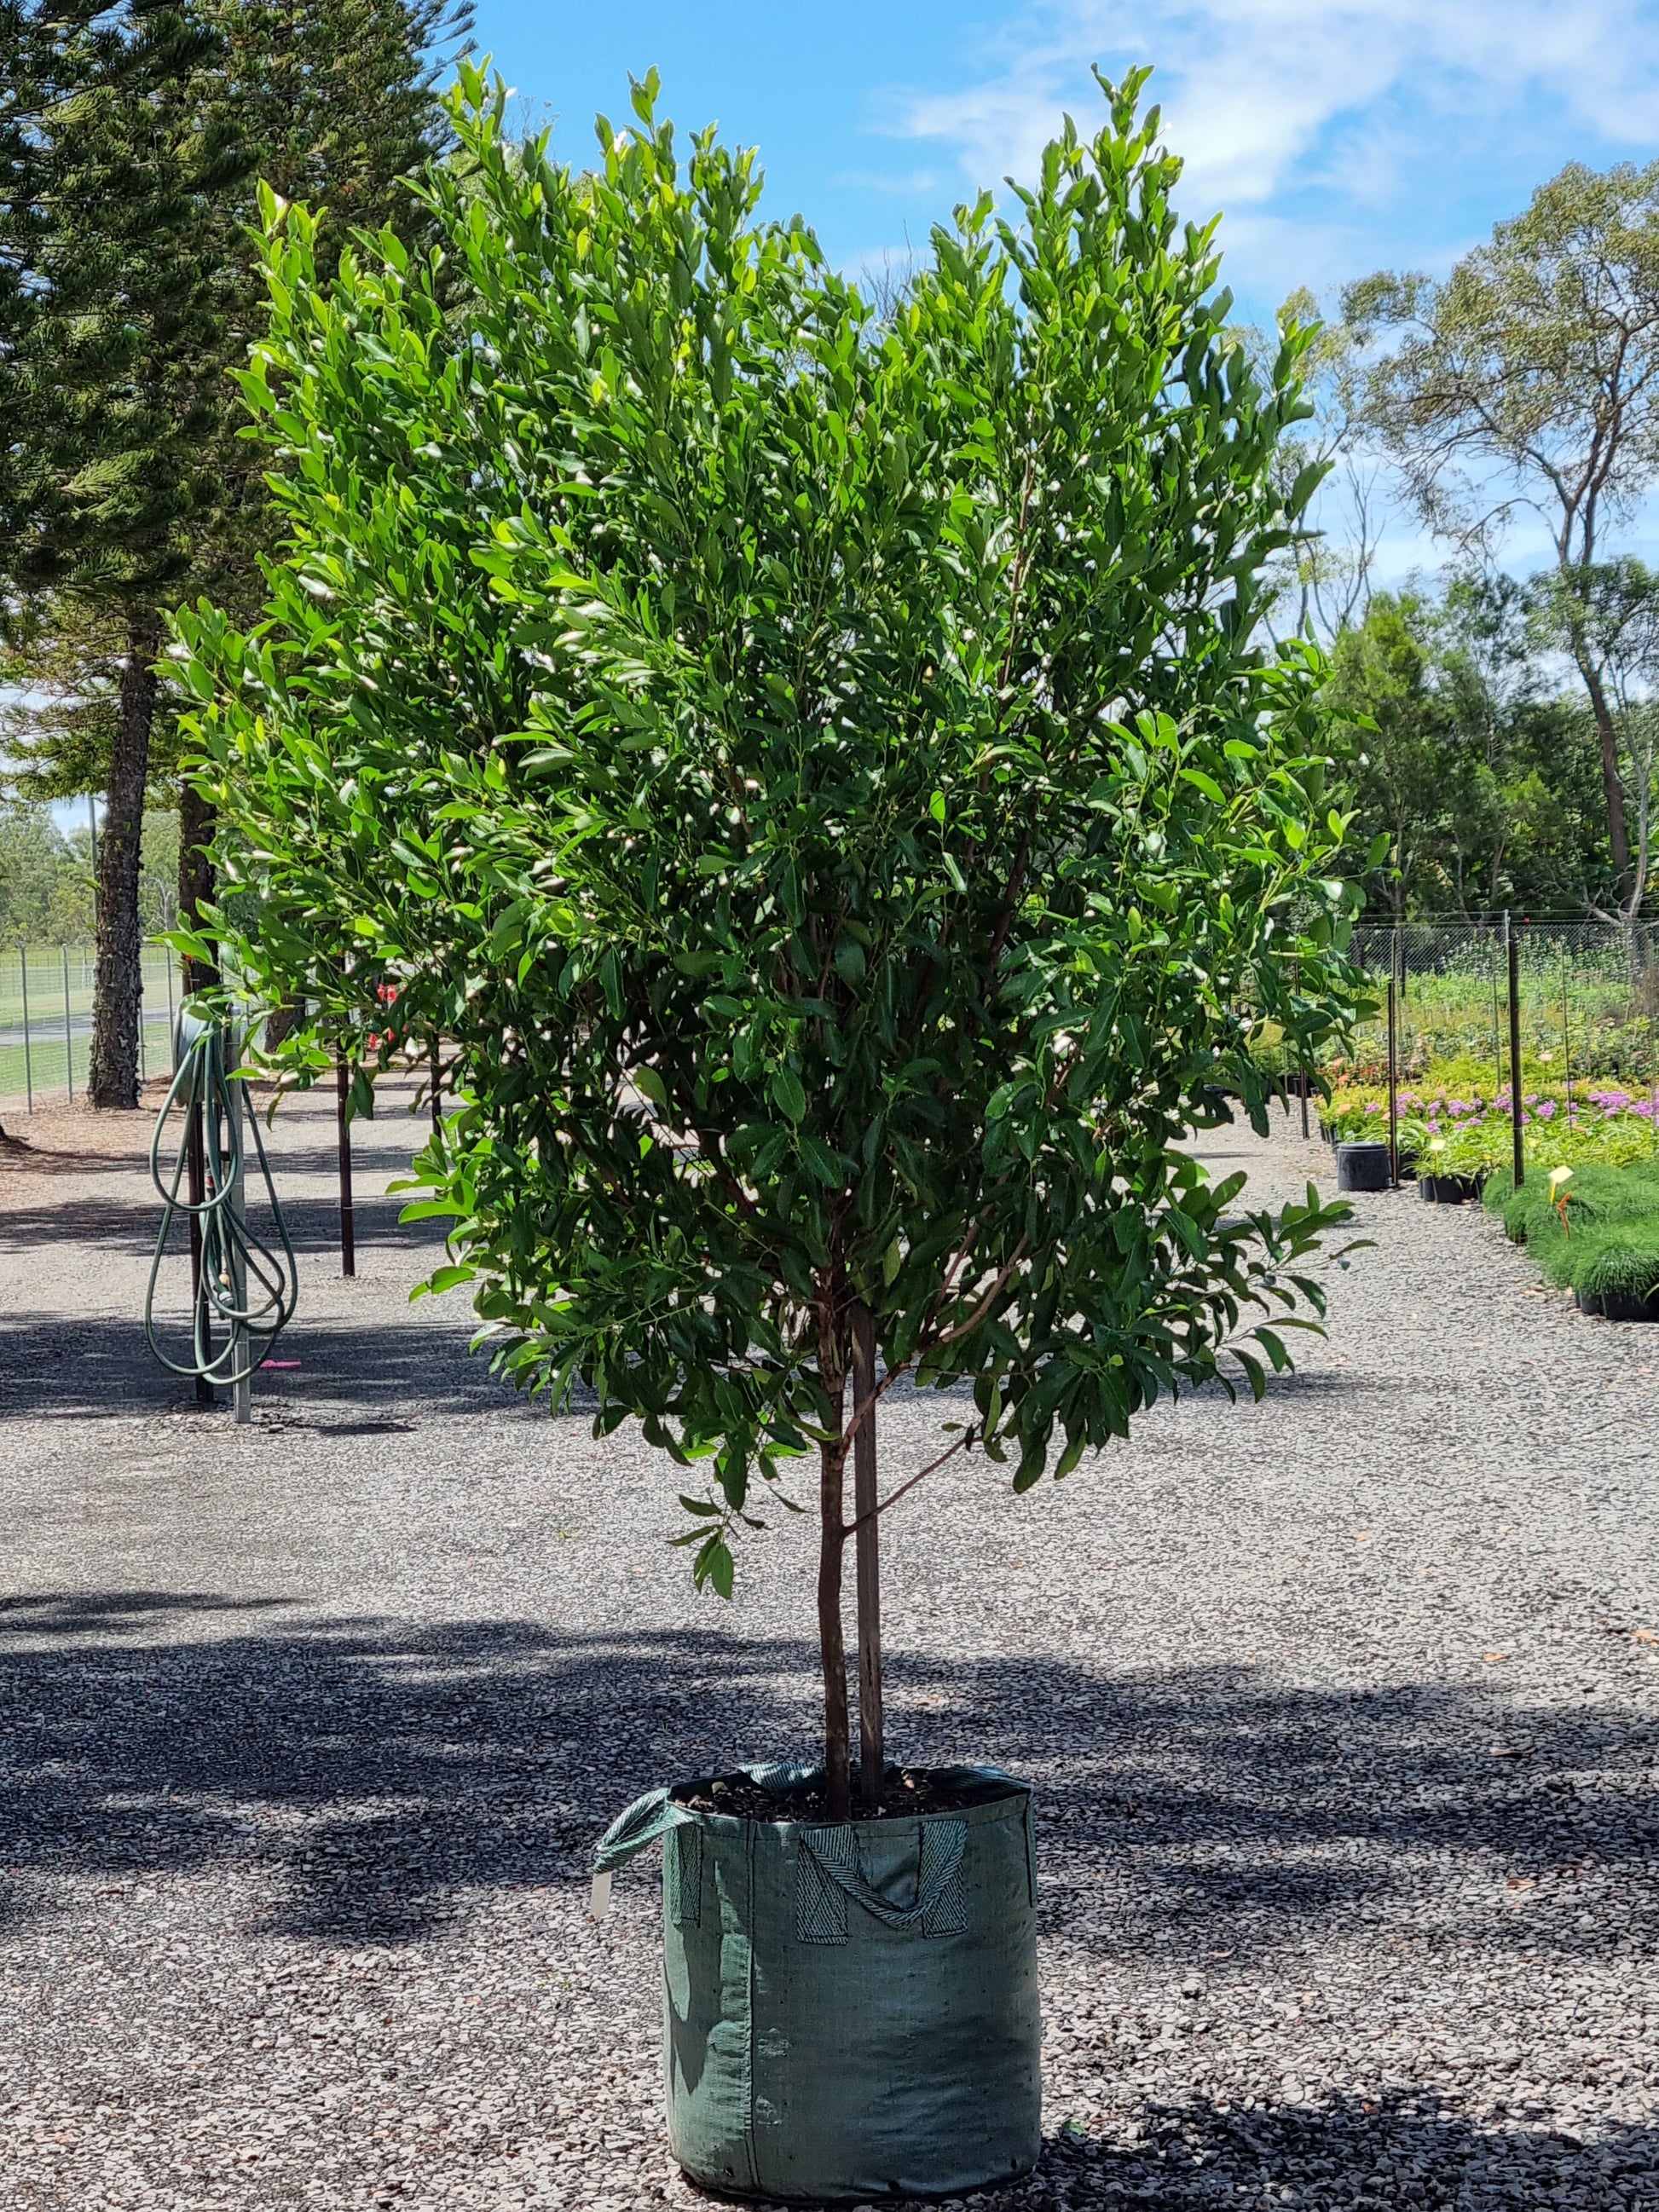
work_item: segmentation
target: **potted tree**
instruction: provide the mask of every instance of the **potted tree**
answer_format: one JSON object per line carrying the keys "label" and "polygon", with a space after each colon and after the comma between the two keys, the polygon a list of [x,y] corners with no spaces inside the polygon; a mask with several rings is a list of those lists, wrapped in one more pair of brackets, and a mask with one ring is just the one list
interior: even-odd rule
{"label": "potted tree", "polygon": [[[563,1402],[579,1380],[597,1393],[599,1434],[631,1418],[679,1468],[694,1575],[722,1597],[769,1503],[816,1510],[823,1741],[805,1762],[678,1778],[615,1825],[599,1868],[665,1838],[670,2140],[696,2178],[732,2191],[829,2199],[963,2190],[1029,2167],[1039,2145],[1030,1793],[986,1769],[891,1766],[882,1725],[878,1552],[917,1482],[973,1452],[1026,1490],[1118,1439],[1158,1396],[1231,1373],[1257,1395],[1322,1297],[1303,1266],[1345,1208],[1241,1209],[1242,1176],[1213,1182],[1182,1143],[1228,1091],[1261,1129],[1271,1086],[1248,1041],[1262,1020],[1309,1066],[1352,1006],[1343,819],[1329,808],[1314,654],[1264,648],[1255,629],[1265,565],[1292,540],[1316,474],[1274,475],[1307,333],[1290,329],[1264,379],[1229,335],[1212,233],[1177,224],[1169,201],[1178,172],[1129,79],[1091,138],[1066,126],[1010,222],[965,207],[893,311],[881,318],[796,222],[764,223],[753,158],[699,136],[683,166],[647,78],[586,175],[506,139],[500,92],[466,70],[453,105],[459,154],[423,184],[440,250],[413,261],[391,236],[363,240],[320,288],[308,215],[268,206],[272,325],[246,380],[290,533],[257,632],[203,606],[178,623],[225,882],[258,892],[240,969],[315,1018],[283,1048],[290,1078],[324,1069],[322,1030],[362,1030],[357,1061],[437,1037],[457,1105],[419,1158],[420,1212],[452,1218],[452,1255],[430,1287],[470,1283],[504,1373]],[[936,1390],[951,1423],[930,1465],[880,1468],[881,1401],[899,1386]],[[856,1563],[857,1757],[843,1614]]]}

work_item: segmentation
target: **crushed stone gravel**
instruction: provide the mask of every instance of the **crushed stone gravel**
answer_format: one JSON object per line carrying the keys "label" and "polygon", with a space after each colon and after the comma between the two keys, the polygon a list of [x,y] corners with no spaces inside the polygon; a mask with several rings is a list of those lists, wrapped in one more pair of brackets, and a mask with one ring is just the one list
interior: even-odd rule
{"label": "crushed stone gravel", "polygon": [[[435,1246],[378,1195],[420,1136],[395,1096],[358,1139],[358,1279],[337,1276],[331,1101],[283,1108],[273,1146],[302,1248],[302,1314],[240,1432],[148,1362],[137,1320],[155,1210],[137,1157],[144,1117],[8,1117],[35,1149],[0,1158],[0,2199],[9,2212],[706,2206],[669,2164],[659,2113],[659,1882],[647,1860],[618,1875],[611,1918],[584,1917],[593,1838],[632,1796],[669,1778],[811,1748],[815,1717],[810,1521],[784,1515],[743,1553],[733,1605],[690,1591],[672,1471],[626,1429],[605,1440],[501,1390],[475,1357],[461,1299],[406,1300]],[[1032,2180],[963,2201],[1004,2212],[1125,2205],[1655,2212],[1659,2206],[1659,1581],[1655,1477],[1659,1333],[1579,1316],[1475,1209],[1425,1206],[1410,1190],[1354,1201],[1362,1249],[1332,1279],[1331,1329],[1260,1407],[1209,1393],[1152,1411],[1128,1444],[1021,1500],[984,1464],[946,1468],[896,1514],[884,1564],[891,1748],[916,1765],[989,1758],[1032,1778],[1040,1794],[1046,2154]],[[1276,1203],[1331,1165],[1282,1121],[1267,1144],[1239,1128],[1206,1139],[1206,1156]],[[896,1395],[882,1449],[894,1475],[921,1462],[942,1409]]]}

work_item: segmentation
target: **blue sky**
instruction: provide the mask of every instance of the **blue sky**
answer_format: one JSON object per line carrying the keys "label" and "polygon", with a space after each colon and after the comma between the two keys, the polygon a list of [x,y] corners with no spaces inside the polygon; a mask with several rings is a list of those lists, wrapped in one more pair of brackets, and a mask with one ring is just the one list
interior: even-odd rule
{"label": "blue sky", "polygon": [[975,185],[1025,172],[1064,109],[1084,123],[1099,106],[1088,69],[1152,62],[1170,143],[1188,159],[1185,213],[1223,212],[1227,275],[1246,313],[1261,320],[1298,283],[1322,291],[1381,264],[1441,270],[1566,161],[1650,160],[1659,154],[1659,0],[1093,0],[840,1],[834,6],[730,0],[619,0],[611,6],[558,7],[540,0],[479,0],[477,38],[526,101],[555,120],[555,147],[565,159],[589,159],[592,112],[626,113],[628,74],[654,64],[664,76],[664,110],[687,129],[716,118],[727,135],[759,146],[779,212],[800,208],[837,261],[852,267],[902,254]]}

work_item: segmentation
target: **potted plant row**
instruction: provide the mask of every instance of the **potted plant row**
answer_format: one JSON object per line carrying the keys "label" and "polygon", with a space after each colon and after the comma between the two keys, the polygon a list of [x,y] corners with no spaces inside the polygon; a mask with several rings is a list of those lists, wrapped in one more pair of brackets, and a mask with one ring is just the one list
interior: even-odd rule
{"label": "potted plant row", "polygon": [[[501,88],[469,67],[451,106],[459,152],[420,185],[435,244],[364,238],[325,283],[307,213],[267,205],[271,322],[246,381],[288,536],[259,629],[204,605],[179,618],[198,790],[218,811],[222,873],[258,919],[234,959],[271,997],[318,1010],[283,1049],[289,1080],[322,1072],[325,1029],[360,1030],[368,1060],[438,1038],[456,1103],[417,1161],[421,1213],[449,1219],[452,1252],[430,1287],[470,1286],[503,1373],[564,1405],[586,1385],[601,1437],[631,1419],[674,1468],[696,1583],[727,1600],[762,1522],[793,1506],[816,1516],[822,1742],[738,1748],[715,1771],[673,1778],[620,1814],[599,1850],[597,1905],[629,1857],[664,1847],[667,2115],[672,2151],[696,2179],[725,2191],[827,2201],[968,2191],[1029,2169],[1041,2143],[1032,1791],[964,1745],[957,1766],[892,1760],[884,1723],[879,1563],[917,1486],[981,1462],[1024,1493],[1118,1443],[1155,1399],[1221,1375],[1260,1393],[1322,1304],[1308,1260],[1346,1210],[1318,1200],[1253,1212],[1181,1143],[1224,1090],[1262,1131],[1270,1088],[1232,1008],[1261,1008],[1305,1063],[1346,1028],[1362,982],[1343,954],[1359,866],[1330,801],[1317,659],[1256,633],[1266,566],[1296,541],[1316,471],[1286,492],[1274,466],[1310,334],[1290,325],[1260,375],[1231,333],[1211,232],[1176,219],[1177,169],[1132,76],[1086,137],[1067,125],[1005,222],[988,195],[963,209],[884,313],[830,265],[802,223],[763,221],[755,158],[701,134],[682,161],[649,77],[586,173],[511,140]],[[885,1466],[884,1405],[899,1385],[943,1393],[938,1450]]]}

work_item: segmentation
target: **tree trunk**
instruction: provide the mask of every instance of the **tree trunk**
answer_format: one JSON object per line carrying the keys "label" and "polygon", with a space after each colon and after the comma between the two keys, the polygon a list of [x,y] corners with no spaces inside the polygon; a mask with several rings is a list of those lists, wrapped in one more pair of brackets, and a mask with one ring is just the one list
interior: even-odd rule
{"label": "tree trunk", "polygon": [[152,611],[130,616],[105,823],[97,865],[96,958],[88,1097],[95,1109],[132,1109],[138,1103],[138,1037],[142,985],[139,909],[140,850],[151,733],[157,694],[155,663],[160,647],[160,624]]}
{"label": "tree trunk", "polygon": [[[215,887],[214,871],[208,850],[215,825],[215,811],[187,779],[181,781],[179,796],[179,911],[181,927],[194,932],[203,927],[203,908],[212,900]],[[210,988],[219,981],[216,966],[187,959],[184,981],[186,993]]]}
{"label": "tree trunk", "polygon": [[1576,657],[1590,702],[1597,736],[1608,824],[1610,861],[1620,887],[1621,901],[1628,906],[1632,902],[1633,888],[1616,727],[1598,670],[1586,653]]}
{"label": "tree trunk", "polygon": [[876,1385],[874,1318],[860,1300],[851,1307],[854,1416],[866,1408],[854,1436],[854,1504],[860,1733],[860,1803],[867,1813],[879,1810],[884,1763],[882,1667],[880,1628]]}
{"label": "tree trunk", "polygon": [[832,1821],[850,1818],[850,1720],[842,1604],[843,1555],[845,1547],[844,1488],[846,1444],[842,1431],[842,1377],[825,1378],[836,1411],[836,1433],[820,1444],[820,1557],[817,1590],[818,1622],[824,1692],[824,1739],[827,1812]]}

